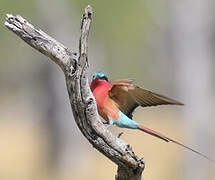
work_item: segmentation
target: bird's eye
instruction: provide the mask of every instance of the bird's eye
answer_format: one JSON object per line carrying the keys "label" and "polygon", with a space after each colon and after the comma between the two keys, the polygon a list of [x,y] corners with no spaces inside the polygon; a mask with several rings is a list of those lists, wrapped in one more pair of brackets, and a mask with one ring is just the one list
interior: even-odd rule
{"label": "bird's eye", "polygon": [[102,76],[101,79],[108,81],[108,78],[106,76]]}

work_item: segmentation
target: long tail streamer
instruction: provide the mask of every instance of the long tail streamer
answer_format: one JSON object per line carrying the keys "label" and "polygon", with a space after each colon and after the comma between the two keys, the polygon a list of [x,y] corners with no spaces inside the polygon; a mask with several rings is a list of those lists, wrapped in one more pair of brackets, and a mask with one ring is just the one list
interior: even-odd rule
{"label": "long tail streamer", "polygon": [[169,138],[162,134],[146,127],[141,125],[136,126],[138,127],[138,129],[151,135],[161,139],[167,142],[172,142],[185,148],[188,149],[201,156],[212,162],[214,162],[214,160],[203,154],[183,144],[170,138]]}

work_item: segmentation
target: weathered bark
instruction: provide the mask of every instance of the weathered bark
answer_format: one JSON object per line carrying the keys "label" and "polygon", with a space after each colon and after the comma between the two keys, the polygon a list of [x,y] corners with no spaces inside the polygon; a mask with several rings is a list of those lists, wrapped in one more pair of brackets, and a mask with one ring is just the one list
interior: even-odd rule
{"label": "weathered bark", "polygon": [[139,159],[134,153],[128,143],[114,136],[103,124],[98,114],[95,100],[91,92],[87,78],[88,58],[88,48],[87,44],[89,31],[92,18],[92,10],[90,6],[86,6],[82,19],[81,34],[79,45],[79,55],[70,51],[69,49],[42,31],[36,28],[20,16],[19,15],[15,16],[8,14],[4,25],[15,33],[31,46],[50,58],[61,67],[65,75],[67,87],[75,120],[79,128],[83,134],[94,147],[111,160],[118,165],[118,169],[116,177],[117,180],[140,180],[142,177],[142,172],[145,166],[143,159]]}

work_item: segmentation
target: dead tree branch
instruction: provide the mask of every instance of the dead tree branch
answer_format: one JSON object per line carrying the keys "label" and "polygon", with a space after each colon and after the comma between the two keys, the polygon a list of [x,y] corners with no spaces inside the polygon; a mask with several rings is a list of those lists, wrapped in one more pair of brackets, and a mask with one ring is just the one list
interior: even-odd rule
{"label": "dead tree branch", "polygon": [[8,13],[5,23],[5,26],[13,32],[15,33],[27,43],[31,46],[50,58],[53,61],[61,67],[65,75],[68,92],[73,113],[76,123],[83,134],[93,146],[112,161],[118,165],[118,172],[117,170],[116,180],[140,180],[142,177],[142,173],[145,165],[143,159],[139,159],[134,153],[130,145],[126,142],[114,136],[103,124],[98,114],[95,100],[90,90],[87,76],[88,62],[88,38],[92,17],[92,10],[90,6],[86,6],[82,19],[81,30],[81,34],[79,44],[79,56],[75,53],[72,52],[66,47],[42,31],[36,28],[19,15],[14,16]]}

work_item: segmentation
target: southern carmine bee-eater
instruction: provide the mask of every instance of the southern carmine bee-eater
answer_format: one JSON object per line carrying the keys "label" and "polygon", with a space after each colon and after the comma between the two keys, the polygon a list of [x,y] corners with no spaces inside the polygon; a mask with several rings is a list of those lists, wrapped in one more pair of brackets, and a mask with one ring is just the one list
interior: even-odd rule
{"label": "southern carmine bee-eater", "polygon": [[156,93],[147,90],[132,84],[132,80],[128,79],[110,81],[107,76],[107,74],[103,71],[96,71],[93,75],[92,81],[90,85],[91,91],[92,91],[96,101],[99,115],[110,125],[114,124],[122,128],[137,129],[147,133],[163,140],[167,142],[172,142],[188,149],[213,162],[213,160],[201,153],[187,146],[186,146],[179,142],[165,136],[165,135],[143,126],[133,120],[132,119],[132,114],[135,109],[139,106],[146,107],[146,106],[169,105],[183,105],[183,103]]}

